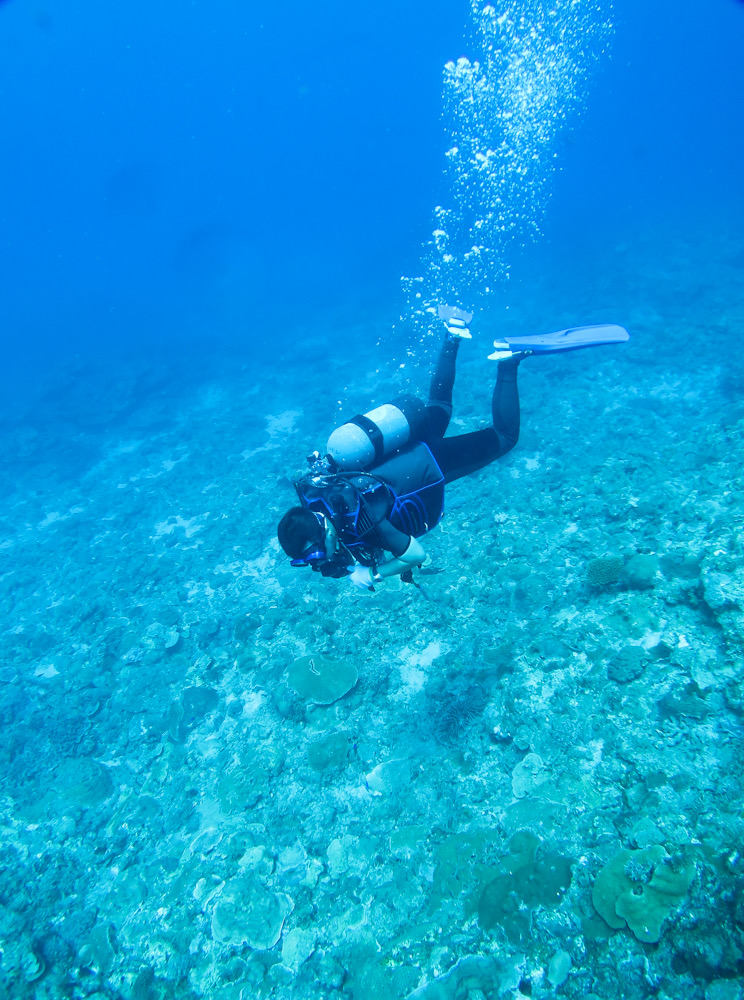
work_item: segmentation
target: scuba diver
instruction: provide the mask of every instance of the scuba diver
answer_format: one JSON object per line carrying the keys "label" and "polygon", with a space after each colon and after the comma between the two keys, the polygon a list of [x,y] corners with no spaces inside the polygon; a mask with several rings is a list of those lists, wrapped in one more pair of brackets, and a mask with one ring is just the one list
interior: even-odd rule
{"label": "scuba diver", "polygon": [[462,340],[471,339],[469,327],[473,315],[456,307],[440,306],[438,312],[447,330],[431,382],[427,403],[407,394],[346,422],[331,433],[324,457],[317,451],[308,456],[309,471],[294,484],[300,501],[283,516],[277,528],[278,541],[294,567],[310,567],[325,577],[348,578],[355,587],[369,591],[386,578],[398,575],[405,582],[413,582],[412,569],[421,566],[427,557],[419,539],[438,524],[444,513],[444,486],[479,470],[508,453],[518,441],[520,421],[517,375],[520,361],[533,354],[548,354],[628,341],[629,335],[622,327],[606,325],[574,328],[542,336],[508,337],[495,343],[489,358],[499,362],[492,398],[492,426],[448,438],[444,437],[452,415],[452,398],[457,354]]}

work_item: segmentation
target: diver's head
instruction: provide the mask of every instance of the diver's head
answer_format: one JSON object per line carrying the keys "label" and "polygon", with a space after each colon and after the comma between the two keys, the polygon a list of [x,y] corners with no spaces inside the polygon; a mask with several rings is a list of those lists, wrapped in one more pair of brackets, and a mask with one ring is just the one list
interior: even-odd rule
{"label": "diver's head", "polygon": [[350,558],[339,541],[335,527],[329,518],[320,513],[310,511],[302,507],[293,507],[284,516],[278,525],[277,534],[280,544],[285,552],[291,559],[291,564],[296,567],[310,566],[313,570],[318,571],[325,577],[341,578],[347,574]]}
{"label": "diver's head", "polygon": [[325,518],[302,507],[293,507],[282,517],[277,529],[277,535],[280,545],[292,561],[293,565],[308,565],[325,560],[327,556],[325,543],[326,537]]}

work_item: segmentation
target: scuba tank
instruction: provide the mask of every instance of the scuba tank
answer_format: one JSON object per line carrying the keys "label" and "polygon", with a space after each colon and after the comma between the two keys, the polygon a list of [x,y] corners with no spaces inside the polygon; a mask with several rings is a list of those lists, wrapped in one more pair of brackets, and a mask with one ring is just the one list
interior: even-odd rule
{"label": "scuba tank", "polygon": [[[339,470],[364,469],[376,464],[389,457],[410,442],[423,441],[426,431],[426,406],[421,400],[409,395],[403,395],[366,413],[355,416],[332,432],[328,440],[326,449],[328,461]],[[439,305],[438,316],[445,324],[450,339],[471,339],[468,325],[473,318],[472,314],[458,307]]]}
{"label": "scuba tank", "polygon": [[394,453],[410,441],[419,440],[425,429],[425,404],[414,396],[400,396],[390,403],[383,404],[365,414],[356,415],[332,432],[328,440],[326,450],[335,467],[342,469],[361,469],[369,467]]}

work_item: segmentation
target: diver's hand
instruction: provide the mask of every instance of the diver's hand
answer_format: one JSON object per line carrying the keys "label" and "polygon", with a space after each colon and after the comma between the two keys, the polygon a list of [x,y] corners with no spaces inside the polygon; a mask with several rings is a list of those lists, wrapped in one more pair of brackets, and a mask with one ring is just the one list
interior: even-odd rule
{"label": "diver's hand", "polygon": [[348,567],[349,573],[348,578],[354,586],[362,590],[373,591],[374,589],[372,578],[372,572],[369,567],[358,565]]}

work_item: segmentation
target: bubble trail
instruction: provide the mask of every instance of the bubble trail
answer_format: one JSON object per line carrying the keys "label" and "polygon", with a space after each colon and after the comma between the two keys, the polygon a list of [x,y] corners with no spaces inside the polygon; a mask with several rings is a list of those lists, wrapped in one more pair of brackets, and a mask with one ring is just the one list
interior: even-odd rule
{"label": "bubble trail", "polygon": [[611,33],[611,0],[505,0],[497,7],[472,0],[468,46],[476,58],[461,57],[444,65],[443,118],[447,139],[445,177],[449,203],[435,207],[432,234],[423,251],[419,276],[402,278],[406,301],[402,324],[412,324],[421,337],[433,330],[438,302],[480,311],[508,279],[513,253],[539,238],[550,191],[549,183],[557,165],[557,137],[585,107],[588,79],[607,47]]}

